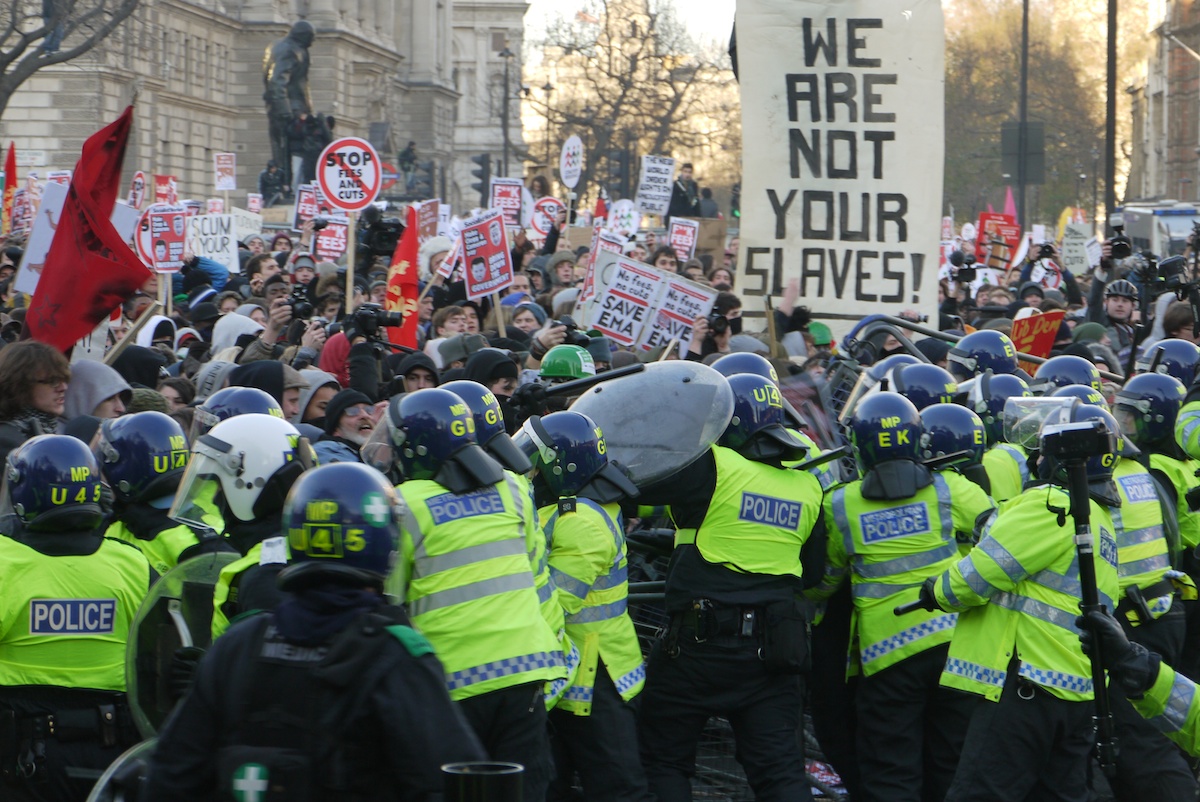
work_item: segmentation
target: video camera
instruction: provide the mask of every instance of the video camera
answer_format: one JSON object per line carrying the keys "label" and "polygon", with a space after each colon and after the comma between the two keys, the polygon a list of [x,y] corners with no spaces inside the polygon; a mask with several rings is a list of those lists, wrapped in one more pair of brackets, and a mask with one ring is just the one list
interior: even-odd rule
{"label": "video camera", "polygon": [[559,319],[550,321],[550,326],[562,326],[566,328],[563,343],[586,348],[591,340],[586,333],[580,331],[576,321],[570,315],[563,315]]}
{"label": "video camera", "polygon": [[1116,234],[1109,240],[1111,248],[1111,255],[1114,260],[1122,260],[1128,258],[1132,255],[1132,242],[1124,233],[1125,226],[1123,216],[1119,214],[1113,214],[1108,221]]}
{"label": "video camera", "polygon": [[356,309],[353,315],[353,328],[368,339],[373,340],[379,339],[379,328],[401,327],[403,323],[403,314],[399,312],[388,312],[380,305],[376,303],[364,303]]}
{"label": "video camera", "polygon": [[952,266],[951,275],[953,281],[967,283],[975,281],[977,277],[977,270],[974,266],[976,261],[974,253],[970,251],[964,252],[958,249],[950,254],[949,260]]}
{"label": "video camera", "polygon": [[1074,423],[1050,424],[1043,429],[1040,441],[1040,451],[1042,455],[1056,460],[1061,464],[1084,462],[1089,459],[1107,454],[1115,454],[1117,449],[1117,435],[1101,422],[1094,420]]}

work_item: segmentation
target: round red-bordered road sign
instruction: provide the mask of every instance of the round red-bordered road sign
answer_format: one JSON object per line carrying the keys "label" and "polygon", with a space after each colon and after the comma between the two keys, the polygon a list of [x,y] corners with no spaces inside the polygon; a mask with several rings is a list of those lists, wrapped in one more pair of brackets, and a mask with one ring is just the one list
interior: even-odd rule
{"label": "round red-bordered road sign", "polygon": [[383,179],[383,165],[373,147],[367,141],[354,137],[346,137],[334,141],[322,152],[317,165],[317,182],[325,197],[332,206],[347,212],[356,212],[371,204],[379,194]]}

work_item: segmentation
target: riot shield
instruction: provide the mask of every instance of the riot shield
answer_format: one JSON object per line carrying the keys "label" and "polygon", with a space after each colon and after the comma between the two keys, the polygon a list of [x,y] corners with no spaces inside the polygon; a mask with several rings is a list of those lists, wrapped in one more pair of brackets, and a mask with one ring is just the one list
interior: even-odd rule
{"label": "riot shield", "polygon": [[146,775],[147,762],[156,745],[156,739],[152,738],[134,745],[127,750],[110,765],[101,776],[87,798],[86,802],[124,802],[124,800],[138,800],[139,787]]}
{"label": "riot shield", "polygon": [[205,648],[211,643],[211,623],[213,608],[213,591],[222,568],[241,556],[232,552],[201,554],[181,563],[167,573],[153,586],[137,612],[131,625],[127,645],[126,674],[128,701],[137,727],[142,736],[148,738],[156,734],[177,701],[169,691],[170,665],[177,649],[190,646]]}
{"label": "riot shield", "polygon": [[687,361],[666,361],[647,365],[645,371],[593,386],[569,407],[590,417],[602,428],[609,458],[618,462],[628,471],[636,484],[645,485],[666,477],[684,467],[704,453],[723,433],[733,415],[733,394],[724,376],[702,363]]}

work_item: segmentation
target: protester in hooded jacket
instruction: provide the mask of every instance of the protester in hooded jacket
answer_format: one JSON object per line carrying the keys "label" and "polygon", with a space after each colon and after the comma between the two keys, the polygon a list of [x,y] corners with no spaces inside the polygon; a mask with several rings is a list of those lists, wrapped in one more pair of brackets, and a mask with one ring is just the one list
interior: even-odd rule
{"label": "protester in hooded jacket", "polygon": [[186,282],[190,287],[203,283],[209,284],[215,291],[220,292],[230,280],[230,273],[226,266],[209,258],[197,256],[193,256],[189,261],[185,261],[182,269],[172,276],[172,292],[177,295],[187,291]]}
{"label": "protester in hooded jacket", "polygon": [[9,452],[28,439],[40,435],[53,433],[64,411],[66,393],[71,375],[71,368],[65,357],[53,347],[37,341],[29,340],[9,345],[0,350],[0,426],[0,468],[4,465]]}
{"label": "protester in hooded jacket", "polygon": [[249,317],[237,314],[221,316],[212,330],[212,350],[215,355],[226,349],[238,345],[238,340],[244,336],[254,337],[263,330],[264,326]]}
{"label": "protester in hooded jacket", "polygon": [[324,419],[327,406],[331,399],[341,389],[334,375],[315,368],[309,368],[299,371],[308,385],[301,390],[298,405],[300,412],[291,422],[295,424],[303,423],[323,428]]}
{"label": "protester in hooded jacket", "polygon": [[151,347],[156,343],[164,343],[170,346],[174,344],[176,332],[176,324],[169,318],[162,315],[156,315],[151,317],[143,327],[136,334],[136,345],[144,347]]}
{"label": "protester in hooded jacket", "polygon": [[227,386],[239,386],[254,387],[267,393],[279,403],[284,413],[284,418],[290,420],[301,413],[299,405],[302,391],[308,388],[308,383],[300,372],[280,362],[265,360],[261,360],[239,366],[228,373]]}
{"label": "protester in hooded jacket", "polygon": [[136,345],[132,345],[126,347],[113,363],[114,369],[134,388],[155,388],[164,376],[168,360],[158,349]]}
{"label": "protester in hooded jacket", "polygon": [[80,415],[92,415],[103,419],[116,417],[123,414],[132,396],[132,388],[114,368],[99,362],[83,360],[73,365],[65,399],[63,418],[68,421]]}

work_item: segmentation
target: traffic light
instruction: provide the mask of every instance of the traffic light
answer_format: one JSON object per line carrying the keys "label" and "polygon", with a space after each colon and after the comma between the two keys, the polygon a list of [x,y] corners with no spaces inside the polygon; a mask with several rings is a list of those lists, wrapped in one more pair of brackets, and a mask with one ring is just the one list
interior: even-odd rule
{"label": "traffic light", "polygon": [[410,193],[419,199],[427,199],[433,197],[435,163],[431,160],[416,163],[414,180]]}
{"label": "traffic light", "polygon": [[480,193],[480,207],[487,208],[490,198],[491,168],[492,163],[489,152],[471,157],[471,161],[477,166],[472,169],[472,175],[479,179],[471,187]]}
{"label": "traffic light", "polygon": [[628,196],[629,174],[629,155],[627,151],[622,149],[615,149],[608,152],[608,169],[610,190],[624,197]]}
{"label": "traffic light", "polygon": [[741,186],[740,182],[733,185],[731,195],[731,216],[735,218],[740,218],[740,202]]}

